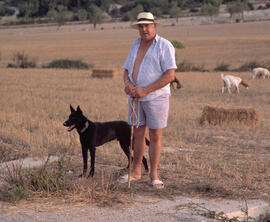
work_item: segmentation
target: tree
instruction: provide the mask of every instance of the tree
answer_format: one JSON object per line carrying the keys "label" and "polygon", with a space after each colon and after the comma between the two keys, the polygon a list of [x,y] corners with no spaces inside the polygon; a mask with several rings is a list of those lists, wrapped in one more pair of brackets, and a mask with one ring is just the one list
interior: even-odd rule
{"label": "tree", "polygon": [[211,3],[204,3],[201,9],[202,12],[210,16],[211,18],[211,20],[214,15],[218,15],[219,11],[219,6],[212,5]]}
{"label": "tree", "polygon": [[175,18],[176,18],[176,22],[178,22],[178,17],[179,17],[181,13],[181,9],[177,6],[177,2],[175,1],[174,0],[171,4],[171,9],[169,13],[170,13],[170,17]]}
{"label": "tree", "polygon": [[96,29],[96,25],[99,24],[101,24],[104,20],[103,12],[100,8],[93,4],[89,7],[88,12],[88,14],[90,23],[92,23],[94,27],[94,29]]}
{"label": "tree", "polygon": [[33,16],[37,14],[38,14],[39,6],[39,0],[26,0],[28,1],[23,1],[19,3],[18,7],[19,11],[19,16],[20,16],[28,18]]}
{"label": "tree", "polygon": [[240,14],[241,16],[241,20],[244,20],[244,11],[248,9],[248,5],[247,1],[243,0],[245,1],[238,0],[227,4],[227,10],[230,14],[231,20],[235,14]]}
{"label": "tree", "polygon": [[58,25],[58,29],[65,24],[68,19],[69,21],[72,16],[72,13],[67,10],[67,7],[66,7],[62,5],[57,5],[56,8],[51,9],[48,13],[48,16],[52,18],[56,21]]}
{"label": "tree", "polygon": [[79,9],[77,13],[77,14],[79,21],[81,21],[86,20],[88,15],[87,11],[83,9]]}
{"label": "tree", "polygon": [[154,7],[150,9],[150,11],[154,16],[155,18],[158,17],[162,16],[162,10],[158,7]]}
{"label": "tree", "polygon": [[222,2],[222,0],[204,0],[204,4],[210,4],[216,7],[220,7],[220,6]]}

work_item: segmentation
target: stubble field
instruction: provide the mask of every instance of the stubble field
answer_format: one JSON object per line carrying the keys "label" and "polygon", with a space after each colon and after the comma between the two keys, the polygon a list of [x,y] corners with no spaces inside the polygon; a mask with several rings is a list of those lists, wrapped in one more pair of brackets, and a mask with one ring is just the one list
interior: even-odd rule
{"label": "stubble field", "polygon": [[[1,162],[28,156],[45,156],[49,154],[61,156],[65,161],[65,172],[71,172],[74,180],[81,171],[82,164],[80,147],[76,131],[68,133],[62,124],[69,115],[69,105],[80,106],[86,116],[93,121],[127,120],[127,98],[123,91],[123,87],[121,66],[126,58],[130,45],[137,36],[137,31],[123,27],[107,27],[102,30],[93,30],[84,25],[64,26],[58,31],[56,27],[0,29],[0,49],[1,55],[0,86],[0,150]],[[160,166],[160,176],[166,187],[163,193],[158,192],[159,195],[203,195],[209,197],[244,198],[259,198],[270,199],[270,136],[270,99],[270,80],[253,80],[249,72],[229,73],[243,78],[250,85],[249,90],[240,87],[240,94],[221,94],[221,85],[220,72],[209,72],[195,72],[175,73],[183,85],[181,90],[172,91],[168,126],[163,133],[163,148]],[[202,64],[211,71],[220,62],[230,63],[232,68],[238,67],[244,63],[255,59],[262,62],[270,62],[270,21],[262,22],[214,25],[172,26],[162,26],[157,32],[167,39],[180,41],[186,45],[184,49],[176,50],[179,62],[185,59],[195,64]],[[25,51],[30,58],[34,58],[40,66],[58,58],[82,59],[96,67],[109,68],[117,68],[119,72],[115,79],[99,79],[91,77],[91,70],[86,70],[24,69],[9,69],[5,68],[14,53]],[[198,121],[206,104],[230,107],[255,107],[263,120],[258,127],[246,127],[236,124],[225,126],[201,126]],[[116,142],[112,142],[97,149],[96,181],[103,173],[117,176],[127,164],[127,160]],[[148,177],[145,173],[141,181],[131,186],[135,194],[157,194],[150,186]],[[113,192],[129,192],[123,185],[114,187]]]}

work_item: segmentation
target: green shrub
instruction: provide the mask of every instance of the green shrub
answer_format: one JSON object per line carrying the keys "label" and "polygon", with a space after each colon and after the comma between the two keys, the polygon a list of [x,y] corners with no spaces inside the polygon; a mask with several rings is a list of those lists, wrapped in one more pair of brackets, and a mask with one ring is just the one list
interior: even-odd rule
{"label": "green shrub", "polygon": [[184,44],[180,42],[177,40],[172,40],[170,41],[174,47],[178,49],[182,49],[185,48]]}
{"label": "green shrub", "polygon": [[219,63],[218,63],[216,68],[214,68],[214,71],[229,71],[229,67],[230,65],[223,62]]}
{"label": "green shrub", "polygon": [[27,55],[23,52],[18,52],[14,54],[12,59],[13,61],[13,63],[10,63],[6,66],[9,68],[35,68],[36,66],[36,62],[34,60],[30,60]]}
{"label": "green shrub", "polygon": [[15,12],[15,10],[13,9],[11,9],[7,7],[0,5],[0,14],[1,18],[3,16],[12,16]]}
{"label": "green shrub", "polygon": [[30,192],[29,191],[25,185],[13,185],[11,189],[11,190],[8,191],[8,198],[10,201],[15,203],[19,201],[19,200],[26,199],[30,196]]}
{"label": "green shrub", "polygon": [[90,64],[86,64],[88,63],[83,62],[80,60],[62,59],[56,59],[58,60],[54,60],[47,65],[43,67],[48,68],[54,68],[71,69],[88,69],[94,67]]}
{"label": "green shrub", "polygon": [[192,64],[189,62],[185,60],[183,61],[178,64],[177,65],[177,70],[175,71],[179,72],[183,72],[192,71]]}
{"label": "green shrub", "polygon": [[204,65],[195,65],[191,63],[186,60],[183,60],[183,61],[177,64],[177,70],[175,71],[180,72],[185,72],[196,71],[200,71],[204,72],[205,71],[209,71],[205,69],[204,70]]}
{"label": "green shrub", "polygon": [[36,192],[40,192],[44,191],[48,193],[56,192],[63,189],[64,185],[64,175],[61,175],[61,172],[51,170],[51,171],[44,169],[39,174],[36,172],[32,172],[27,175],[26,176],[29,183],[29,187],[32,188],[30,189]]}

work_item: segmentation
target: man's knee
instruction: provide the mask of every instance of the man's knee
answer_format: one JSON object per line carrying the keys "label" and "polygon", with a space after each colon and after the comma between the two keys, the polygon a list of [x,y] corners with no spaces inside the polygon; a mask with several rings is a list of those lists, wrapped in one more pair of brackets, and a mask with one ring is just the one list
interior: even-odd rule
{"label": "man's knee", "polygon": [[161,140],[162,130],[163,129],[149,129],[149,133],[150,141],[155,142],[157,142]]}
{"label": "man's knee", "polygon": [[135,126],[134,131],[134,138],[137,139],[143,139],[144,141],[145,136],[146,126],[139,126],[137,129]]}

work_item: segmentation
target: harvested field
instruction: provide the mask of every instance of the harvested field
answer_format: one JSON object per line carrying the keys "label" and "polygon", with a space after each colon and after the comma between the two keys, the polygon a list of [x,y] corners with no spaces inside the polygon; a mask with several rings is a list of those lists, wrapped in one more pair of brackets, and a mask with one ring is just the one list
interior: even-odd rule
{"label": "harvested field", "polygon": [[[102,30],[93,30],[91,25],[64,26],[59,30],[54,26],[48,27],[20,28],[0,29],[0,46],[1,58],[0,63],[1,67],[5,67],[11,60],[13,54],[19,51],[23,51],[31,58],[35,58],[38,64],[46,64],[55,59],[65,58],[76,59],[81,59],[85,62],[93,64],[96,68],[117,67],[121,68],[129,50],[130,45],[138,36],[137,31],[133,29],[127,28],[129,23],[125,23],[116,25],[113,23]],[[229,24],[195,25],[175,24],[175,26],[165,25],[158,29],[158,33],[162,36],[170,40],[178,40],[184,44],[185,48],[176,50],[179,61],[187,60],[194,64],[206,66],[205,68],[212,69],[220,62],[224,62],[231,65],[231,68],[235,68],[244,63],[255,59],[266,62],[270,60],[269,48],[270,42],[270,21],[262,22],[239,23]]]}
{"label": "harvested field", "polygon": [[[10,61],[13,53],[23,50],[30,58],[36,58],[39,64],[47,63],[54,59],[67,58],[81,59],[100,68],[113,67],[121,72],[120,68],[126,58],[131,42],[138,36],[135,30],[118,28],[92,31],[87,31],[81,26],[74,27],[66,26],[57,31],[56,27],[25,29],[20,28],[0,30],[1,69],[0,74],[0,152],[1,162],[24,157],[46,156],[48,154],[61,156],[64,162],[64,170],[68,173],[69,181],[77,181],[77,176],[81,173],[82,163],[80,146],[76,132],[67,133],[63,123],[69,115],[69,104],[75,106],[80,105],[85,115],[94,121],[127,120],[127,99],[123,91],[122,75],[118,75],[114,78],[92,78],[92,70],[36,69],[8,69],[4,68]],[[187,195],[232,198],[259,198],[270,199],[270,140],[269,135],[270,127],[269,88],[270,80],[252,80],[251,72],[227,73],[239,76],[250,85],[249,90],[241,90],[239,95],[221,94],[222,83],[218,72],[189,72],[176,74],[183,86],[182,90],[172,90],[168,128],[164,129],[162,158],[160,168],[160,175],[166,187],[161,193],[150,188],[148,176],[144,174],[140,182],[132,184],[131,193],[171,197],[175,195]],[[236,67],[255,58],[264,61],[269,61],[270,30],[266,28],[270,22],[255,22],[253,23],[176,27],[166,26],[161,28],[159,32],[162,36],[172,39],[177,39],[185,44],[185,49],[177,51],[180,60],[187,59],[195,64],[204,64],[212,69],[221,60]],[[230,126],[200,126],[199,121],[203,109],[206,104],[216,106],[255,107],[262,118],[261,124],[253,128],[245,128]],[[128,161],[116,142],[112,142],[97,149],[97,160],[95,181],[100,181],[106,175],[113,175],[112,182],[124,170]],[[130,194],[125,185],[113,187],[105,197],[114,197],[118,194]],[[85,198],[81,192],[77,199],[67,194],[73,201]]]}

